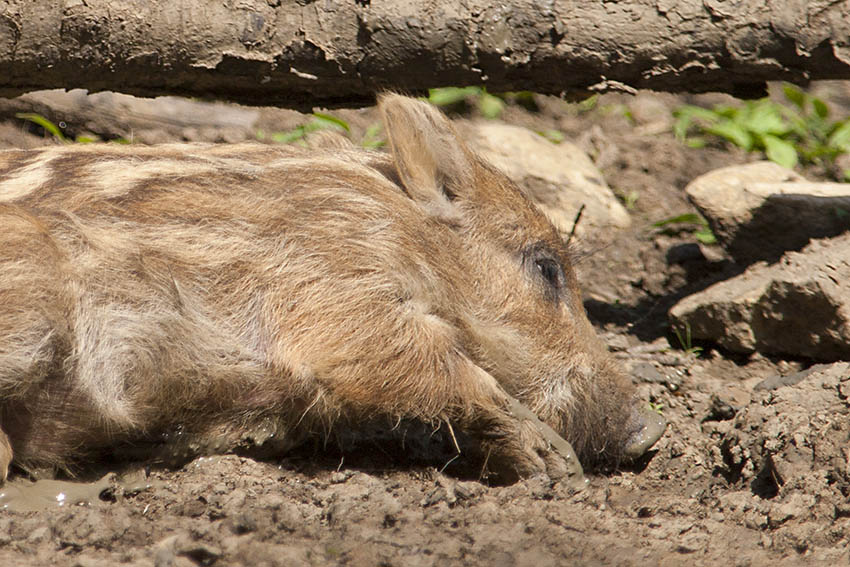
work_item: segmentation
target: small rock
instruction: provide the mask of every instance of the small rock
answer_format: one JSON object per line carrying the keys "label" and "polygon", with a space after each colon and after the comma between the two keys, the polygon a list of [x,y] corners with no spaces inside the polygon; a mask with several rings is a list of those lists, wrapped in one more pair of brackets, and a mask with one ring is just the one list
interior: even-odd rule
{"label": "small rock", "polygon": [[839,502],[834,505],[834,519],[845,518],[850,517],[850,502]]}
{"label": "small rock", "polygon": [[190,559],[194,564],[211,565],[223,554],[220,549],[201,542],[194,541],[190,536],[184,533],[180,533],[163,539],[154,546],[154,567],[171,567],[185,563],[184,559]]}
{"label": "small rock", "polygon": [[204,514],[207,509],[207,503],[199,498],[188,501],[183,504],[182,515],[190,517],[198,517]]}
{"label": "small rock", "polygon": [[696,243],[685,243],[673,246],[668,249],[666,255],[666,260],[668,264],[684,264],[695,261],[707,261],[700,245]]}
{"label": "small rock", "polygon": [[249,510],[245,512],[242,512],[231,518],[230,524],[230,528],[232,532],[238,535],[253,532],[257,530],[257,523],[255,517]]}
{"label": "small rock", "polygon": [[754,390],[774,390],[781,387],[787,386],[791,386],[800,382],[814,372],[827,369],[829,365],[823,364],[817,364],[805,370],[787,375],[774,375],[760,382],[754,386]]}
{"label": "small rock", "polygon": [[736,408],[716,395],[712,395],[711,402],[711,406],[707,415],[703,418],[702,422],[711,421],[727,421],[733,419],[737,412]]}
{"label": "small rock", "polygon": [[797,508],[793,505],[789,503],[784,503],[780,505],[773,507],[768,514],[768,523],[771,528],[776,528],[796,516],[798,512]]}
{"label": "small rock", "polygon": [[632,377],[639,382],[648,383],[665,383],[666,381],[665,377],[657,370],[653,364],[646,362],[640,362],[633,365],[631,372]]}
{"label": "small rock", "polygon": [[12,541],[11,530],[11,523],[12,523],[10,518],[0,518],[0,547],[8,544]]}
{"label": "small rock", "polygon": [[111,567],[114,563],[112,562],[94,558],[86,557],[80,557],[75,560],[71,565],[71,567]]}
{"label": "small rock", "polygon": [[352,476],[353,472],[351,471],[337,471],[332,473],[330,479],[330,484],[340,484],[345,482]]}
{"label": "small rock", "polygon": [[529,495],[536,500],[551,500],[553,496],[554,481],[553,481],[546,475],[539,474],[528,478],[525,482]]}
{"label": "small rock", "polygon": [[680,538],[675,548],[678,553],[687,554],[698,552],[707,548],[709,540],[708,535],[703,533],[687,533]]}
{"label": "small rock", "polygon": [[245,507],[247,500],[247,493],[241,489],[235,489],[223,499],[222,506],[222,514],[226,517],[235,516],[241,513]]}
{"label": "small rock", "polygon": [[278,510],[275,510],[273,517],[277,527],[288,532],[293,532],[304,524],[304,519],[302,514],[294,504],[290,503],[281,506]]}
{"label": "small rock", "polygon": [[329,504],[325,509],[323,514],[329,526],[334,526],[343,525],[348,521],[355,507],[354,503],[347,499],[337,500]]}
{"label": "small rock", "polygon": [[32,531],[27,538],[27,543],[41,543],[46,541],[50,539],[51,535],[50,530],[47,526],[42,526]]}
{"label": "small rock", "polygon": [[647,344],[642,343],[628,348],[628,353],[633,355],[642,354],[650,354],[661,353],[669,351],[670,347],[666,340],[661,338],[651,343]]}
{"label": "small rock", "polygon": [[427,507],[432,506],[440,502],[446,501],[448,495],[446,489],[440,486],[437,486],[426,495],[425,498],[420,501],[421,507]]}
{"label": "small rock", "polygon": [[484,492],[484,488],[479,482],[459,481],[454,486],[455,495],[458,500],[466,500],[476,498]]}
{"label": "small rock", "polygon": [[774,262],[787,251],[802,249],[811,239],[835,236],[850,228],[850,184],[809,182],[794,172],[774,163],[765,161],[718,169],[695,179],[685,188],[688,196],[708,221],[719,243],[738,262],[745,265],[761,260]]}
{"label": "small rock", "polygon": [[676,440],[670,441],[669,449],[669,453],[671,458],[677,458],[682,456],[685,452],[685,448],[683,444]]}
{"label": "small rock", "polygon": [[630,343],[628,337],[622,334],[610,333],[605,333],[600,335],[611,351],[618,352],[626,351],[630,347]]}
{"label": "small rock", "polygon": [[717,283],[702,291],[683,299],[670,310],[670,318],[677,327],[690,329],[693,339],[711,341],[730,351],[748,353],[757,350],[762,353],[790,355],[825,361],[843,360],[850,357],[850,235],[843,235],[832,239],[812,241],[802,252],[789,252],[776,264],[757,263],[735,278]]}

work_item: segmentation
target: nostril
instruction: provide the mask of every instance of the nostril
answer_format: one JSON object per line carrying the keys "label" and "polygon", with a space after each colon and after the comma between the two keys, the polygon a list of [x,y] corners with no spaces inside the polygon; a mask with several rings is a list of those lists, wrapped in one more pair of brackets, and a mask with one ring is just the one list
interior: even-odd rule
{"label": "nostril", "polygon": [[665,418],[656,412],[648,409],[640,409],[635,412],[639,427],[631,436],[626,444],[624,455],[627,459],[635,459],[641,456],[654,445],[663,434],[666,428],[667,423]]}

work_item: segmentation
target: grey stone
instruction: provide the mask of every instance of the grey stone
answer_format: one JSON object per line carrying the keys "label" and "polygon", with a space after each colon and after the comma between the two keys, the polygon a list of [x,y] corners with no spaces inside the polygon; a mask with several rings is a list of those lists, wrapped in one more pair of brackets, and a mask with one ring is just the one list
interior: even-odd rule
{"label": "grey stone", "polygon": [[747,265],[760,260],[775,262],[784,252],[799,250],[812,239],[835,236],[850,228],[850,184],[809,182],[795,172],[771,162],[757,162],[749,164],[722,168],[698,177],[687,186],[686,193],[707,220],[718,241],[737,262]]}
{"label": "grey stone", "polygon": [[645,362],[639,362],[634,365],[631,370],[631,375],[637,382],[644,383],[665,383],[666,381],[663,375],[651,363]]}
{"label": "grey stone", "polygon": [[824,364],[816,364],[802,371],[784,375],[774,375],[769,377],[755,385],[753,389],[756,391],[763,390],[774,390],[783,387],[792,386],[800,382],[813,373],[823,371],[828,369],[830,365]]}
{"label": "grey stone", "polygon": [[747,353],[755,351],[796,356],[825,361],[850,360],[850,235],[843,235],[838,238],[814,241],[801,252],[789,252],[776,264],[757,263],[735,278],[721,282],[683,299],[670,310],[672,323],[680,328],[689,327],[693,339],[712,341],[731,351]]}

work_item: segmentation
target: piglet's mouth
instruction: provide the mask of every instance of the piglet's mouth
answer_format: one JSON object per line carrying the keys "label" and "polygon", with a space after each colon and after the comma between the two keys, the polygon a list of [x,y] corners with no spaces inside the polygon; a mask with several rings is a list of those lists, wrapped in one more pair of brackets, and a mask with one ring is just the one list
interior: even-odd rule
{"label": "piglet's mouth", "polygon": [[666,419],[658,413],[647,408],[648,409],[640,409],[635,411],[638,428],[628,439],[624,450],[624,457],[629,460],[634,460],[645,454],[661,437],[666,429],[667,423]]}

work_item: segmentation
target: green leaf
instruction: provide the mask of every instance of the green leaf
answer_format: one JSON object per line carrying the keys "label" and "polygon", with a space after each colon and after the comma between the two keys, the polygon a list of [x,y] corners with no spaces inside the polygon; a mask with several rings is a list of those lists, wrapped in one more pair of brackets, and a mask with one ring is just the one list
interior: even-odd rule
{"label": "green leaf", "polygon": [[850,118],[839,125],[830,135],[827,142],[829,146],[846,151],[850,151]]}
{"label": "green leaf", "polygon": [[290,131],[277,132],[270,135],[271,140],[277,143],[291,143],[301,139],[306,135],[305,126],[300,126]]}
{"label": "green leaf", "polygon": [[765,135],[763,138],[766,156],[772,161],[787,168],[792,168],[798,163],[798,156],[797,151],[792,143],[786,141],[771,135]]}
{"label": "green leaf", "polygon": [[531,91],[515,91],[510,93],[509,93],[513,98],[513,100],[519,104],[526,105],[535,104],[535,93]]}
{"label": "green leaf", "polygon": [[713,113],[720,117],[724,117],[730,119],[734,119],[740,115],[743,111],[743,109],[739,107],[728,105],[717,105],[712,108]]}
{"label": "green leaf", "polygon": [[594,94],[583,100],[578,103],[578,108],[579,112],[588,112],[594,109],[598,102],[599,98],[599,94]]}
{"label": "green leaf", "polygon": [[804,110],[806,96],[803,91],[794,85],[787,83],[783,85],[783,90],[785,98],[791,102],[801,110]]}
{"label": "green leaf", "polygon": [[486,92],[482,92],[478,104],[479,110],[484,117],[488,119],[495,119],[499,117],[503,111],[505,104],[501,99]]}
{"label": "green leaf", "polygon": [[635,190],[631,190],[628,194],[624,195],[616,195],[622,199],[624,207],[629,211],[634,210],[636,203],[641,195]]}
{"label": "green leaf", "polygon": [[55,137],[60,141],[65,142],[67,141],[64,135],[61,131],[58,126],[46,118],[36,113],[17,113],[14,115],[18,118],[30,121],[40,126]]}
{"label": "green leaf", "polygon": [[824,101],[818,98],[812,98],[812,104],[815,111],[816,115],[822,119],[826,119],[829,115],[829,111],[828,107]]}
{"label": "green leaf", "polygon": [[673,130],[674,136],[678,139],[685,141],[687,138],[687,134],[694,120],[700,120],[701,122],[711,124],[716,122],[719,118],[713,111],[699,107],[690,105],[683,105],[673,111],[673,116],[677,119],[674,123]]}
{"label": "green leaf", "polygon": [[317,119],[314,119],[300,126],[305,136],[313,132],[321,130],[338,130],[338,127],[322,121]]}
{"label": "green leaf", "polygon": [[386,140],[380,139],[364,139],[362,143],[361,142],[362,147],[369,149],[375,149],[380,148],[386,145]]}
{"label": "green leaf", "polygon": [[687,213],[672,217],[653,223],[653,227],[662,227],[671,224],[680,224],[685,223],[705,225],[704,219],[695,213]]}
{"label": "green leaf", "polygon": [[350,128],[347,122],[334,116],[317,112],[313,112],[314,121],[322,127],[314,129],[330,128],[341,129],[350,132]]}
{"label": "green leaf", "polygon": [[363,147],[373,149],[386,145],[386,141],[379,136],[383,127],[381,122],[375,122],[368,127],[364,134],[361,144]]}
{"label": "green leaf", "polygon": [[714,244],[718,241],[713,233],[707,226],[701,229],[694,232],[694,237],[700,242],[707,245]]}
{"label": "green leaf", "polygon": [[683,115],[678,117],[675,121],[673,127],[673,133],[675,138],[683,141],[686,139],[688,131],[692,121],[691,117],[687,115]]}
{"label": "green leaf", "polygon": [[684,105],[672,111],[676,118],[687,116],[692,118],[701,119],[710,122],[714,122],[718,120],[719,116],[717,113],[711,110],[696,106],[690,105]]}
{"label": "green leaf", "polygon": [[795,108],[780,105],[777,108],[787,123],[789,128],[789,132],[793,132],[801,138],[807,138],[810,134],[810,124]]}
{"label": "green leaf", "polygon": [[428,98],[429,102],[437,106],[446,106],[458,103],[463,101],[468,97],[480,94],[482,91],[481,87],[472,86],[470,87],[447,87],[430,89]]}
{"label": "green leaf", "polygon": [[761,135],[770,134],[781,136],[789,132],[791,128],[783,119],[774,103],[764,100],[752,106],[746,118],[742,121],[741,126],[752,133]]}
{"label": "green leaf", "polygon": [[539,135],[545,138],[551,142],[555,144],[559,144],[565,140],[565,136],[560,130],[548,129],[550,130],[539,131],[535,132]]}
{"label": "green leaf", "polygon": [[725,121],[709,126],[704,127],[706,132],[721,137],[742,148],[748,151],[752,149],[753,145],[753,140],[751,135],[740,125],[730,121]]}

